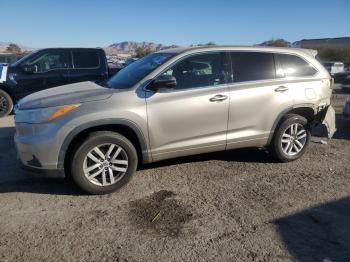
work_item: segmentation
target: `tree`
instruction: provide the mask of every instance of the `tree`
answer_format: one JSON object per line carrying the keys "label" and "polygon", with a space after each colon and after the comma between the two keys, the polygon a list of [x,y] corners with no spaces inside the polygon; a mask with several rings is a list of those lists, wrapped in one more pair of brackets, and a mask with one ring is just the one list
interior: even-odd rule
{"label": "tree", "polygon": [[350,60],[350,48],[346,48],[326,47],[319,47],[315,46],[317,47],[307,47],[310,48],[315,49],[318,51],[318,55],[322,61],[336,61],[349,62]]}
{"label": "tree", "polygon": [[17,45],[13,43],[9,44],[9,45],[6,50],[8,52],[16,54],[21,54],[22,52],[21,48]]}
{"label": "tree", "polygon": [[135,52],[136,52],[135,56],[138,58],[141,58],[153,52],[152,51],[150,48],[138,47]]}
{"label": "tree", "polygon": [[283,39],[272,39],[270,40],[265,42],[260,45],[265,46],[282,47],[290,47],[291,45],[291,43]]}
{"label": "tree", "polygon": [[211,41],[205,44],[207,46],[216,46],[215,42]]}

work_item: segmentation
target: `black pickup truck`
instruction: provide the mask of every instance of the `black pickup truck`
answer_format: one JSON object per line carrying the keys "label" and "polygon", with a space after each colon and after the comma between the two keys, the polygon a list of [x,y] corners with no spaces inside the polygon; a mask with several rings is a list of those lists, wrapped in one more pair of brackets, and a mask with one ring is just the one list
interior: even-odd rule
{"label": "black pickup truck", "polygon": [[109,68],[104,50],[99,48],[48,48],[35,51],[31,53],[12,64],[8,65],[0,65],[0,117],[8,115],[12,110],[14,104],[20,99],[32,93],[53,87],[71,83],[86,81],[101,82],[107,79],[119,70],[116,68]]}

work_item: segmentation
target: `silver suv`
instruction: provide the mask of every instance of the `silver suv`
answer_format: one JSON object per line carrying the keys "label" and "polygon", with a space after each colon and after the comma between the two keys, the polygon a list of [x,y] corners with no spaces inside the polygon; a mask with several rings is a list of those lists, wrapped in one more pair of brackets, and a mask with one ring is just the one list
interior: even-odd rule
{"label": "silver suv", "polygon": [[267,147],[275,158],[283,162],[297,159],[304,153],[310,139],[310,125],[314,123],[325,123],[330,138],[335,131],[335,113],[330,104],[333,83],[328,72],[315,58],[313,50],[254,47],[196,47],[183,49],[171,49],[151,54],[129,65],[108,81],[99,85],[91,82],[85,82],[58,87],[36,93],[21,100],[16,107],[16,131],[15,140],[20,160],[25,167],[39,171],[71,175],[76,183],[84,190],[93,194],[109,193],[123,186],[135,172],[139,163],[147,163],[181,156],[246,147]]}

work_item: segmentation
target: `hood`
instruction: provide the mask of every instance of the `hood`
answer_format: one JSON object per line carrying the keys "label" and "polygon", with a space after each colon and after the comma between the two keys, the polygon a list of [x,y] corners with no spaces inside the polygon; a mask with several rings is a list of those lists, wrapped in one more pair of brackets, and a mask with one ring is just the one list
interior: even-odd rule
{"label": "hood", "polygon": [[50,107],[61,106],[59,105],[77,104],[87,102],[103,100],[107,99],[112,96],[113,90],[103,87],[92,82],[79,82],[81,83],[70,84],[44,90],[30,95],[20,100],[17,105],[17,109],[30,109]]}

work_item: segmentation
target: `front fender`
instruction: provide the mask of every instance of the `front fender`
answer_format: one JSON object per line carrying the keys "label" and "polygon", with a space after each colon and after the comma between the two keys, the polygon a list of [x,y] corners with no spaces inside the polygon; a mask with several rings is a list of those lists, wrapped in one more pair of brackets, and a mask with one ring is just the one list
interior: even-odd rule
{"label": "front fender", "polygon": [[57,165],[58,169],[64,169],[64,162],[66,155],[68,149],[73,140],[80,134],[84,131],[92,128],[107,125],[122,125],[126,126],[130,128],[134,131],[137,136],[140,143],[141,148],[143,157],[143,161],[146,163],[151,161],[150,157],[148,153],[148,148],[146,140],[140,128],[133,122],[129,120],[125,119],[100,119],[102,120],[97,120],[82,124],[78,126],[71,130],[65,138],[59,151],[58,161]]}

